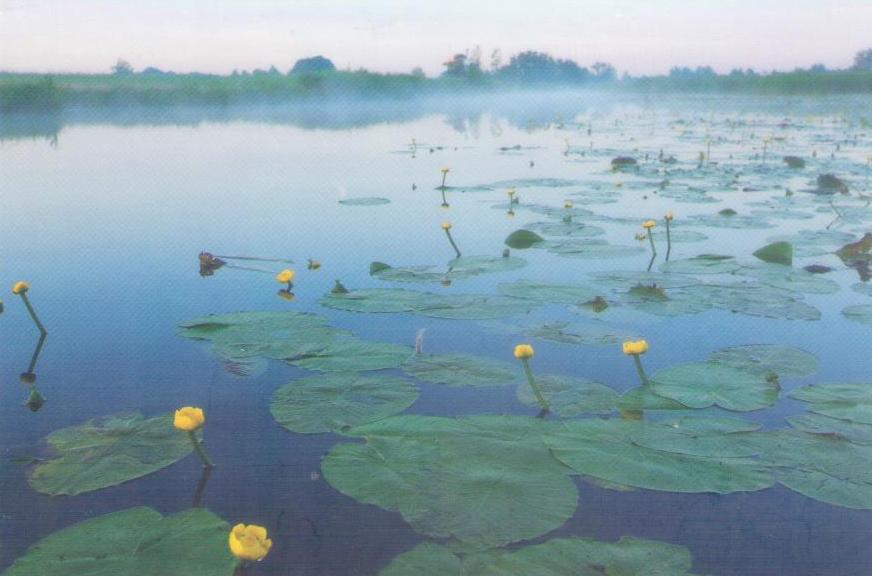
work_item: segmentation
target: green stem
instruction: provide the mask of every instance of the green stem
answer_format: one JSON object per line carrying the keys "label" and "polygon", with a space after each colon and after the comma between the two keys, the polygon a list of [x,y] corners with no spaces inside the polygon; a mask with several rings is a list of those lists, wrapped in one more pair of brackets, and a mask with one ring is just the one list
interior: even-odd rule
{"label": "green stem", "polygon": [[637,372],[641,382],[642,386],[650,386],[650,381],[645,372],[640,359],[640,355],[634,353],[633,357]]}
{"label": "green stem", "polygon": [[652,254],[656,255],[657,253],[655,245],[653,239],[653,235],[652,233],[653,229],[648,229],[648,231],[647,235],[651,246],[652,252]]}
{"label": "green stem", "polygon": [[444,191],[446,183],[447,173],[448,172],[443,172],[442,181],[440,188]]}
{"label": "green stem", "polygon": [[528,361],[525,357],[521,359],[528,382],[541,408],[547,411],[550,407],[542,394],[540,389],[534,378],[533,374]]}
{"label": "green stem", "polygon": [[43,335],[47,335],[47,331],[37,316],[27,296],[26,292],[21,292],[20,295],[32,319],[38,328]]}
{"label": "green stem", "polygon": [[445,232],[450,243],[455,252],[456,252],[457,258],[461,258],[461,253],[452,237],[450,230],[445,230]]}
{"label": "green stem", "polygon": [[442,198],[443,201],[442,206],[446,206],[448,205],[445,193],[445,189],[444,185],[441,187],[440,187]]}
{"label": "green stem", "polygon": [[200,458],[203,462],[204,466],[210,468],[214,466],[211,460],[208,456],[203,448],[200,440],[196,436],[195,431],[190,431],[189,436],[193,445],[195,451]]}
{"label": "green stem", "polygon": [[666,227],[667,247],[667,251],[665,259],[668,262],[670,257],[671,251],[671,241],[670,224],[670,220],[666,218]]}

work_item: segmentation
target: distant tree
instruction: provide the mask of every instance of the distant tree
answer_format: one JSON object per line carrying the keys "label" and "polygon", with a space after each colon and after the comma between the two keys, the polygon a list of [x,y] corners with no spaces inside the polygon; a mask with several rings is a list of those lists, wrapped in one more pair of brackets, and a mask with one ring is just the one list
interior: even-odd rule
{"label": "distant tree", "polygon": [[147,67],[139,74],[146,76],[162,76],[167,75],[167,73],[155,67]]}
{"label": "distant tree", "polygon": [[853,69],[861,71],[872,71],[872,47],[859,52],[855,55]]}
{"label": "distant tree", "polygon": [[314,57],[300,59],[295,63],[294,67],[290,70],[290,74],[299,74],[325,72],[334,72],[336,68],[332,61],[322,56],[319,55]]}
{"label": "distant tree", "polygon": [[415,67],[411,72],[412,76],[418,79],[422,79],[427,77],[424,71],[421,67]]}
{"label": "distant tree", "polygon": [[502,78],[525,83],[575,83],[589,79],[590,74],[588,70],[580,66],[572,60],[556,59],[547,54],[534,51],[526,51],[515,55],[510,59],[509,63],[498,70],[497,75]]}
{"label": "distant tree", "polygon": [[277,68],[276,68],[273,64],[268,71],[268,74],[271,75],[276,76],[281,75],[281,74]]}
{"label": "distant tree", "polygon": [[816,63],[809,68],[809,72],[816,73],[824,73],[828,71],[826,66],[824,64],[820,63]]}
{"label": "distant tree", "polygon": [[475,49],[471,57],[468,53],[456,54],[448,61],[443,64],[445,69],[441,76],[452,78],[479,79],[484,75],[480,62],[480,49]]}
{"label": "distant tree", "polygon": [[597,62],[591,66],[597,81],[611,81],[615,79],[617,74],[615,68],[610,64],[602,62]]}
{"label": "distant tree", "polygon": [[113,74],[118,75],[126,75],[133,74],[134,70],[131,64],[127,61],[119,58],[115,64],[111,68]]}
{"label": "distant tree", "polygon": [[499,69],[502,65],[502,51],[498,48],[492,51],[490,59],[490,67],[491,71],[495,71]]}

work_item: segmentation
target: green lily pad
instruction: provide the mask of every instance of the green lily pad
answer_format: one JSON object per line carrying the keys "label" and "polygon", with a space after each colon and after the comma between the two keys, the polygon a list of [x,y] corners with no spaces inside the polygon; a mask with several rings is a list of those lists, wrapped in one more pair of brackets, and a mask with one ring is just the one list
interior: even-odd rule
{"label": "green lily pad", "polygon": [[529,230],[519,229],[509,235],[505,240],[505,244],[511,248],[516,249],[527,249],[544,241],[542,237],[535,233]]}
{"label": "green lily pad", "polygon": [[553,458],[541,440],[541,434],[548,423],[539,419],[513,416],[479,416],[455,419],[419,416],[398,416],[353,429],[348,433],[366,438],[367,444],[341,444],[333,448],[322,462],[323,475],[333,487],[356,500],[398,512],[414,529],[436,538],[453,538],[469,549],[486,549],[536,537],[559,527],[573,515],[577,502],[576,490],[566,468]]}
{"label": "green lily pad", "polygon": [[734,411],[749,411],[765,408],[775,403],[778,397],[778,385],[757,374],[729,366],[709,362],[678,365],[659,372],[652,379],[653,391],[660,395],[674,400],[691,408],[703,408],[715,406]]}
{"label": "green lily pad", "polygon": [[742,266],[731,256],[712,254],[704,254],[692,258],[681,260],[672,260],[661,265],[660,269],[664,272],[690,275],[705,274],[730,274],[736,271]]}
{"label": "green lily pad", "polygon": [[572,285],[547,284],[526,280],[520,280],[510,283],[503,283],[498,286],[499,293],[510,297],[538,302],[547,303],[580,304],[594,299],[598,294],[594,289],[582,286]]}
{"label": "green lily pad", "polygon": [[388,343],[366,341],[354,337],[346,336],[332,342],[325,348],[317,352],[309,353],[286,359],[288,363],[304,369],[326,372],[360,372],[386,369],[398,367],[411,357],[413,349],[409,347]]}
{"label": "green lily pad", "polygon": [[660,450],[643,446],[638,443],[650,426],[657,425],[630,420],[572,420],[563,422],[559,428],[544,435],[544,439],[556,457],[578,473],[633,487],[665,491],[694,493],[703,492],[725,493],[762,490],[774,484],[770,469],[753,458],[724,456],[719,454],[702,456],[688,453],[696,450],[691,445],[684,447],[675,441],[668,446],[669,450]]}
{"label": "green lily pad", "polygon": [[227,542],[230,526],[217,516],[205,509],[192,509],[165,517],[151,508],[139,507],[111,513],[78,523],[43,538],[4,572],[2,576],[101,576],[106,575],[151,576],[176,572],[179,566],[184,566],[184,574],[192,576],[233,576],[237,561],[228,551]]}
{"label": "green lily pad", "polygon": [[765,377],[773,373],[782,378],[796,378],[808,376],[815,373],[818,367],[817,358],[812,354],[796,347],[773,345],[746,345],[727,348],[715,352],[710,355],[708,362],[719,364],[727,366]]}
{"label": "green lily pad", "polygon": [[319,301],[321,305],[331,308],[362,313],[389,313],[408,312],[430,317],[452,319],[485,319],[500,318],[528,312],[530,308],[522,301],[505,297],[464,294],[437,295],[437,294],[398,289],[370,289],[352,291],[346,294],[328,294]]}
{"label": "green lily pad", "polygon": [[835,384],[809,385],[797,389],[788,394],[792,398],[810,403],[810,411],[822,415],[862,424],[872,424],[872,384],[837,383]]}
{"label": "green lily pad", "polygon": [[573,221],[545,221],[528,224],[528,228],[532,231],[547,236],[551,236],[573,238],[592,238],[601,236],[605,234],[605,230],[599,227]]}
{"label": "green lily pad", "polygon": [[854,236],[848,233],[830,230],[803,230],[794,234],[774,236],[766,239],[770,242],[788,242],[793,246],[794,256],[803,257],[818,256],[833,253],[836,248],[844,245],[854,240]]}
{"label": "green lily pad", "polygon": [[124,483],[152,473],[171,465],[191,453],[192,445],[187,434],[174,428],[172,414],[146,419],[139,413],[106,417],[100,420],[91,420],[79,426],[60,429],[47,436],[46,442],[58,456],[39,462],[33,469],[29,479],[31,486],[39,492],[51,495],[75,495]]}
{"label": "green lily pad", "polygon": [[775,471],[777,480],[785,486],[808,497],[837,506],[856,509],[872,509],[872,469],[867,465],[872,457],[872,445],[861,445],[835,435],[811,434],[796,430],[787,430],[767,433],[760,435],[760,445],[763,450],[762,457]]}
{"label": "green lily pad", "polygon": [[688,407],[672,399],[661,396],[654,391],[652,386],[648,385],[643,385],[625,392],[621,397],[617,405],[620,410],[629,411],[668,410],[688,410]]}
{"label": "green lily pad", "polygon": [[760,425],[743,420],[724,418],[685,418],[656,423],[640,421],[638,427],[630,435],[632,441],[640,446],[661,451],[708,457],[723,457],[727,458],[750,457],[760,454],[760,448],[754,441],[755,435],[750,434],[758,429]]}
{"label": "green lily pad", "polygon": [[552,576],[602,576],[606,574],[618,576],[680,576],[688,573],[692,564],[690,552],[681,546],[655,541],[625,537],[614,543],[578,538],[551,539],[543,543],[524,547],[511,551],[496,551],[458,556],[447,547],[425,542],[411,550],[394,558],[390,564],[380,572],[378,576],[405,576],[412,574],[423,576],[514,576],[519,575]]}
{"label": "green lily pad", "polygon": [[755,251],[753,254],[756,258],[768,263],[791,266],[793,259],[793,246],[789,242],[779,241],[767,245]]}
{"label": "green lily pad", "polygon": [[626,340],[637,338],[638,334],[621,329],[614,328],[604,324],[594,323],[587,324],[560,322],[551,322],[526,328],[521,331],[526,336],[563,344],[608,346],[617,344]]}
{"label": "green lily pad", "polygon": [[364,376],[353,373],[336,373],[306,377],[282,386],[274,393],[270,407],[274,419],[282,426],[293,432],[309,434],[343,430],[355,426],[372,422],[401,412],[413,404],[418,396],[417,387],[402,379],[390,376]]}
{"label": "green lily pad", "polygon": [[453,387],[469,386],[474,387],[499,386],[515,384],[519,379],[517,367],[501,362],[487,358],[464,355],[416,355],[402,366],[403,370],[410,375],[425,382]]}
{"label": "green lily pad", "polygon": [[388,204],[391,202],[389,199],[381,197],[358,197],[356,198],[352,198],[341,200],[339,200],[339,204],[350,206],[375,206]]}
{"label": "green lily pad", "polygon": [[845,307],[842,311],[842,315],[849,320],[863,324],[872,325],[872,305],[853,305]]}
{"label": "green lily pad", "polygon": [[762,284],[776,288],[804,294],[833,294],[839,291],[839,285],[834,281],[802,269],[796,269],[776,264],[762,264],[754,266],[745,266],[737,272],[738,275],[752,277]]}
{"label": "green lily pad", "polygon": [[814,434],[833,435],[843,437],[854,443],[863,444],[872,444],[872,425],[827,416],[815,413],[807,413],[786,418],[795,429]]}
{"label": "green lily pad", "polygon": [[[619,395],[615,390],[597,382],[576,378],[547,375],[534,378],[551,410],[561,417],[568,418],[584,414],[607,415],[615,411]],[[538,402],[528,382],[520,382],[517,389],[517,397],[523,403],[529,406],[538,407]]]}
{"label": "green lily pad", "polygon": [[577,239],[564,240],[548,242],[545,246],[549,252],[568,258],[589,259],[606,259],[630,257],[638,255],[646,250],[643,247],[611,244],[604,240],[598,239],[583,240]]}
{"label": "green lily pad", "polygon": [[373,263],[370,268],[371,274],[383,280],[390,281],[416,283],[431,283],[458,280],[470,278],[483,274],[509,271],[522,268],[527,265],[524,259],[515,257],[466,256],[449,261],[445,266],[417,266],[393,267],[380,263]]}

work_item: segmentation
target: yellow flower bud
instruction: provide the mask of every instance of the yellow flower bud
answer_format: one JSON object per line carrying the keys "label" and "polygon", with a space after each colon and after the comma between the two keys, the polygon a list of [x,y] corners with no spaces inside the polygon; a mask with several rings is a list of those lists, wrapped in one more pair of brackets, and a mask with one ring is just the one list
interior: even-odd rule
{"label": "yellow flower bud", "polygon": [[652,220],[648,219],[650,220],[647,220],[642,223],[642,227],[646,229],[650,229],[656,226],[656,221]]}
{"label": "yellow flower bud", "polygon": [[272,546],[272,542],[267,536],[267,531],[263,526],[238,524],[230,531],[228,542],[231,553],[240,560],[253,561],[260,561],[268,554]]}
{"label": "yellow flower bud", "polygon": [[667,211],[665,215],[665,220],[670,221],[674,220],[673,219],[673,214],[671,211]]}
{"label": "yellow flower bud", "polygon": [[12,293],[16,295],[20,295],[26,293],[30,287],[28,283],[24,281],[18,281],[13,285],[12,289]]}
{"label": "yellow flower bud", "polygon": [[569,209],[573,208],[573,202],[568,200],[564,202],[564,208]]}
{"label": "yellow flower bud", "polygon": [[285,269],[280,272],[275,278],[277,282],[286,284],[292,282],[295,276],[295,272],[289,269]]}
{"label": "yellow flower bud", "polygon": [[626,355],[640,355],[646,353],[648,350],[648,343],[644,340],[640,340],[636,341],[628,341],[623,343],[623,353]]}
{"label": "yellow flower bud", "polygon": [[514,349],[514,354],[515,358],[520,359],[528,359],[534,357],[534,351],[532,346],[528,344],[519,344]]}
{"label": "yellow flower bud", "polygon": [[447,222],[443,222],[441,226],[443,230],[447,231],[451,229],[452,228],[452,224],[451,223],[446,221]]}
{"label": "yellow flower bud", "polygon": [[442,174],[447,174],[450,170],[448,167],[444,167],[440,170]]}
{"label": "yellow flower bud", "polygon": [[511,197],[515,196],[516,192],[515,188],[510,188],[507,190],[507,194],[510,198]]}
{"label": "yellow flower bud", "polygon": [[183,431],[192,432],[197,430],[203,426],[205,422],[204,412],[201,408],[191,407],[184,407],[175,411],[174,420],[174,427]]}

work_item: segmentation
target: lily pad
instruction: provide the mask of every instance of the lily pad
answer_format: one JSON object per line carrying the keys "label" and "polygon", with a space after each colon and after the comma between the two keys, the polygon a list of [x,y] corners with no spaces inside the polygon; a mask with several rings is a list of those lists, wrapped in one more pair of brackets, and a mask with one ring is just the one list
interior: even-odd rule
{"label": "lily pad", "polygon": [[807,413],[786,418],[789,423],[795,428],[809,433],[840,436],[859,444],[872,444],[872,425],[827,416],[815,413]]}
{"label": "lily pad", "polygon": [[594,289],[582,286],[572,285],[547,284],[527,280],[521,280],[510,283],[505,283],[498,286],[499,293],[510,297],[546,303],[580,304],[594,299],[598,294]]}
{"label": "lily pad", "polygon": [[872,469],[867,465],[872,457],[872,445],[861,445],[835,435],[810,434],[797,430],[787,430],[766,433],[760,436],[760,445],[763,450],[762,457],[775,471],[777,480],[785,486],[808,497],[837,506],[858,509],[872,509]]}
{"label": "lily pad", "polygon": [[810,411],[819,414],[851,422],[866,424],[872,424],[872,384],[836,383],[834,384],[815,384],[801,387],[791,392],[789,396],[795,399],[810,403]]}
{"label": "lily pad", "polygon": [[366,438],[367,444],[341,444],[333,448],[321,464],[324,476],[333,487],[356,500],[400,513],[414,529],[436,538],[453,538],[469,549],[486,549],[536,537],[559,527],[573,515],[577,502],[576,489],[564,466],[555,460],[542,442],[541,433],[548,423],[539,419],[513,416],[478,416],[458,419],[417,416],[398,416],[353,429],[348,433]]}
{"label": "lily pad", "polygon": [[529,230],[519,229],[509,235],[505,240],[505,244],[511,248],[516,249],[527,249],[544,241],[542,237],[535,233]]}
{"label": "lily pad", "polygon": [[774,404],[778,397],[778,385],[757,374],[729,366],[710,362],[679,365],[659,372],[652,378],[653,391],[660,395],[674,400],[691,408],[703,408],[715,406],[734,411],[748,411],[761,409]]}
{"label": "lily pad", "polygon": [[412,574],[423,576],[505,576],[524,575],[547,576],[601,576],[605,574],[625,576],[680,576],[688,573],[692,563],[691,555],[686,548],[668,543],[625,537],[614,543],[578,538],[551,539],[543,543],[524,547],[510,551],[497,551],[457,556],[447,547],[425,542],[396,558],[378,576],[405,576]]}
{"label": "lily pad", "polygon": [[511,365],[487,358],[465,355],[416,355],[401,367],[405,372],[414,377],[429,383],[457,387],[465,386],[476,387],[497,386],[514,384],[519,380],[517,368]]}
{"label": "lily pad", "polygon": [[356,198],[352,198],[341,200],[339,200],[339,204],[350,206],[375,206],[388,204],[391,202],[389,199],[381,197],[358,197]]}
{"label": "lily pad", "polygon": [[789,242],[779,241],[767,245],[755,251],[753,254],[756,258],[768,263],[791,266],[793,259],[793,246]]}
{"label": "lily pad", "polygon": [[854,305],[845,307],[842,311],[842,315],[846,318],[852,321],[863,324],[872,325],[872,305]]}
{"label": "lily pad", "polygon": [[430,317],[453,319],[485,319],[500,318],[528,312],[530,307],[520,300],[497,296],[462,294],[440,295],[429,293],[398,289],[369,289],[352,291],[346,294],[328,294],[319,301],[321,305],[331,308],[362,313],[389,313],[408,312]]}
{"label": "lily pad", "polygon": [[709,357],[708,362],[719,364],[727,366],[765,377],[773,373],[782,378],[796,378],[808,376],[815,373],[818,367],[817,357],[806,351],[795,347],[775,345],[746,345],[727,348],[715,352]]}
{"label": "lily pad", "polygon": [[669,446],[669,452],[639,445],[638,441],[650,424],[631,420],[572,420],[563,422],[560,427],[544,436],[546,442],[556,457],[578,473],[629,486],[664,491],[693,493],[704,492],[725,493],[760,490],[770,487],[773,481],[770,469],[753,458],[731,457],[721,455],[701,456],[685,453],[693,450],[676,451],[676,444]]}
{"label": "lily pad", "polygon": [[191,453],[192,446],[188,435],[173,428],[173,414],[159,416],[147,419],[138,414],[112,416],[99,420],[91,420],[79,426],[60,429],[46,437],[46,442],[58,456],[39,462],[33,469],[29,479],[31,486],[39,492],[51,495],[75,495],[124,483],[152,473],[171,465]]}
{"label": "lily pad", "polygon": [[[575,378],[550,375],[545,375],[535,379],[551,410],[564,419],[586,414],[601,415],[607,415],[615,411],[619,395],[615,390],[597,382]],[[528,406],[539,407],[538,402],[528,382],[524,381],[518,385],[517,396],[520,401]]]}
{"label": "lily pad", "polygon": [[193,509],[165,517],[151,508],[139,507],[111,513],[81,522],[43,538],[4,572],[3,576],[91,576],[104,575],[147,576],[174,573],[179,566],[184,566],[184,574],[192,576],[232,576],[238,562],[227,549],[227,536],[231,526],[206,509]]}
{"label": "lily pad", "polygon": [[337,373],[306,377],[283,386],[274,393],[270,407],[274,419],[282,426],[293,432],[310,434],[342,430],[381,419],[401,412],[413,404],[418,395],[416,387],[405,380],[390,376],[373,377],[350,373]]}
{"label": "lily pad", "polygon": [[336,340],[320,351],[302,354],[285,360],[289,363],[303,369],[327,372],[358,372],[396,368],[408,360],[413,353],[413,348],[389,343],[365,341],[354,337],[346,336]]}
{"label": "lily pad", "polygon": [[371,274],[383,280],[390,281],[416,283],[428,283],[458,280],[470,278],[483,274],[509,271],[522,268],[527,265],[524,259],[515,257],[465,256],[450,261],[446,264],[441,266],[416,266],[394,267],[383,264],[375,268],[371,264]]}

